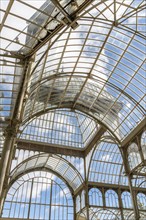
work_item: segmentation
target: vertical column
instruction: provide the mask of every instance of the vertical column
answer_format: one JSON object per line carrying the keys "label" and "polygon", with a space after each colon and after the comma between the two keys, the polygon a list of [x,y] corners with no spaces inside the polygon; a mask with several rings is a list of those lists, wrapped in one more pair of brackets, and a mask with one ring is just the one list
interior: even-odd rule
{"label": "vertical column", "polygon": [[28,214],[28,220],[30,217],[31,207],[32,193],[33,191],[34,179],[32,179],[30,193],[29,203]]}
{"label": "vertical column", "polygon": [[105,193],[104,187],[102,187],[102,192],[103,202],[103,206],[105,209],[106,206]]}
{"label": "vertical column", "polygon": [[123,207],[121,196],[121,191],[122,190],[118,189],[118,194],[119,206],[121,214],[121,220],[124,220]]}
{"label": "vertical column", "polygon": [[23,113],[24,106],[24,102],[25,94],[28,82],[31,66],[33,60],[26,59],[25,61],[24,59],[24,65],[22,73],[21,73],[23,77],[17,99],[15,104],[15,108],[13,112],[12,119],[9,124],[5,131],[5,140],[4,144],[1,158],[0,163],[0,217],[1,215],[2,209],[7,189],[6,191],[9,181],[9,174],[12,161],[12,159],[14,155],[15,146],[16,138],[22,117]]}
{"label": "vertical column", "polygon": [[74,208],[73,206],[74,210],[73,208],[74,214],[74,220],[76,220],[76,198],[73,194],[73,202]]}
{"label": "vertical column", "polygon": [[53,188],[52,184],[53,186],[53,181],[51,179],[51,183],[50,196],[50,203],[49,216],[49,220],[51,219],[51,213],[52,209],[51,211],[52,205],[52,186]]}
{"label": "vertical column", "polygon": [[85,196],[85,204],[87,216],[87,219],[89,220],[89,203],[88,190],[88,184],[86,180],[85,182],[86,186],[85,187],[85,193],[86,191]]}
{"label": "vertical column", "polygon": [[132,199],[132,202],[134,210],[135,219],[138,220],[140,219],[139,211],[138,208],[137,201],[135,193],[135,191],[134,191],[132,186],[131,175],[128,175],[129,186]]}
{"label": "vertical column", "polygon": [[89,203],[88,190],[88,182],[86,168],[86,158],[84,158],[84,164],[85,178],[85,205],[86,209],[87,219],[89,220]]}
{"label": "vertical column", "polygon": [[0,216],[1,214],[3,205],[6,194],[6,190],[8,185],[9,179],[9,169],[11,165],[12,160],[11,158],[13,157],[14,153],[14,144],[16,140],[16,126],[8,126],[5,133],[6,137],[2,153],[2,158],[0,162]]}

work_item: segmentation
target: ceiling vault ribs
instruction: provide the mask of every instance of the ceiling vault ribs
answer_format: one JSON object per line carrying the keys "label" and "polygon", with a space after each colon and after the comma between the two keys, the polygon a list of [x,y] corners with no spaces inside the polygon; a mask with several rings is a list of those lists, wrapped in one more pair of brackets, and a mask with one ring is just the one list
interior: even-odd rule
{"label": "ceiling vault ribs", "polygon": [[130,133],[129,134],[121,143],[121,147],[123,147],[123,148],[127,146],[140,132],[146,128],[146,118],[144,118],[137,126],[134,130]]}
{"label": "ceiling vault ribs", "polygon": [[[123,57],[127,48],[129,47],[129,43],[124,51],[123,49],[123,53],[122,53],[120,58],[117,63],[114,67],[107,79],[106,81],[108,82],[108,81],[115,70],[119,63]],[[103,86],[103,87],[100,93],[99,92],[97,99],[99,97],[106,85],[106,82]],[[120,95],[115,99],[115,100],[110,108],[112,108],[113,105],[114,107],[114,105],[118,99]],[[130,41],[131,42],[134,37],[134,34]],[[104,116],[105,118],[106,114],[107,112],[108,114],[108,110],[110,109],[108,109]]]}
{"label": "ceiling vault ribs", "polygon": [[[23,113],[23,103],[25,95],[26,88],[26,81],[28,84],[28,74],[29,76],[31,70],[30,67],[31,65],[28,66],[28,64],[35,52],[39,50],[39,49],[62,29],[64,25],[60,25],[52,34],[48,36],[48,34],[43,40],[43,41],[33,48],[33,51],[26,55],[25,58],[25,63],[23,72],[23,76],[22,85],[19,90],[18,96],[15,107],[13,116],[12,117],[11,122],[6,131],[5,141],[3,151],[1,156],[0,165],[0,180],[1,178],[0,185],[0,213],[2,210],[2,208],[5,196],[4,194],[6,193],[4,189],[5,189],[8,183],[8,177],[12,161],[15,148],[16,136],[18,132],[21,120],[23,119],[21,117]],[[2,29],[5,21],[12,6],[14,1],[10,1],[10,2],[0,28]],[[86,4],[81,5],[83,11],[93,0],[89,0],[91,1],[86,1]],[[72,25],[75,21],[72,21],[70,25],[67,28]],[[48,51],[47,49],[46,54]]]}
{"label": "ceiling vault ribs", "polygon": [[[129,12],[126,14],[125,14],[117,20],[119,23],[119,24],[120,24],[126,20],[132,16],[130,15],[134,15],[144,9],[145,9],[146,5],[146,4],[141,6],[139,6],[135,11],[135,8],[133,8],[133,10]],[[126,18],[120,22],[119,21],[121,20],[119,19],[124,19],[122,18]],[[128,16],[128,17],[127,18],[127,16]]]}
{"label": "ceiling vault ribs", "polygon": [[[86,38],[82,46],[82,49],[81,49],[78,57],[72,72],[66,86],[63,93],[63,96],[59,104],[59,108],[61,105],[61,101],[62,101],[64,97],[70,82],[71,82],[71,79],[74,73],[76,67],[80,58],[80,56],[82,53],[84,47],[87,40],[89,38]],[[90,25],[90,28],[88,32],[87,37],[89,37],[88,36],[90,33],[90,31],[94,22],[93,20],[91,27]],[[84,82],[83,85],[82,87],[84,87]],[[74,104],[73,107],[74,109]]]}
{"label": "ceiling vault ribs", "polygon": [[[82,53],[87,40],[88,40],[88,35],[89,37],[90,32],[95,21],[95,20],[94,18],[90,27],[85,40],[84,41],[83,46],[82,44],[82,49],[81,49],[75,65],[73,69],[72,73],[69,80],[68,81],[68,82],[64,91],[63,94],[62,98],[59,104],[59,108],[61,105],[61,101],[62,101],[64,97],[70,82],[72,77],[74,73],[74,71],[77,65],[79,60]],[[71,108],[74,108],[76,104],[76,102],[80,95],[84,87],[84,86],[86,83],[88,79],[89,78],[90,78],[91,73],[96,63],[96,61],[97,61],[100,54],[100,50],[99,53],[99,54],[96,59],[90,71],[90,73],[88,73],[88,77],[87,75],[85,82],[83,84],[79,93],[76,97],[74,101],[73,107]],[[99,13],[101,14],[106,10],[104,9]],[[104,46],[102,46],[101,50],[102,52],[102,49]],[[99,4],[98,2],[97,7]],[[110,30],[109,32],[111,32]],[[104,45],[104,43],[102,44]],[[105,1],[106,3],[106,0]],[[109,34],[108,35],[109,37]],[[106,42],[106,39],[105,40]],[[67,42],[66,43],[67,45]]]}
{"label": "ceiling vault ribs", "polygon": [[[142,1],[133,0],[132,2],[115,0],[110,1],[106,0],[84,0],[68,1],[67,5],[63,6],[64,1],[54,0],[49,1],[57,10],[57,14],[52,13],[48,14],[40,8],[40,4],[33,5],[33,1],[11,0],[8,4],[3,0],[4,4],[0,10],[2,14],[0,29],[2,33],[0,40],[4,42],[0,54],[0,63],[2,67],[1,73],[0,84],[2,81],[2,88],[0,88],[0,108],[0,134],[4,140],[0,146],[0,219],[9,183],[10,175],[10,170],[13,166],[12,162],[18,152],[22,150],[31,154],[37,151],[47,153],[53,157],[53,155],[71,160],[72,168],[79,165],[80,161],[84,160],[84,166],[86,166],[85,158],[90,159],[96,163],[95,168],[100,164],[98,168],[102,169],[101,165],[104,161],[105,168],[111,164],[116,167],[121,166],[119,184],[106,184],[99,182],[86,182],[87,186],[81,185],[80,192],[77,190],[75,196],[82,192],[83,188],[88,191],[89,187],[99,187],[104,192],[110,188],[114,188],[115,191],[120,190],[119,196],[122,191],[130,191],[132,198],[134,215],[136,219],[140,219],[142,211],[138,206],[138,199],[135,198],[139,192],[146,193],[143,187],[145,173],[146,158],[143,152],[145,148],[145,135],[146,121],[144,109],[144,78],[143,74],[145,61],[143,57],[144,53],[143,49],[145,37],[144,28],[145,23],[143,21],[144,17],[142,13],[145,8],[146,4]],[[65,71],[59,72],[61,68],[62,62],[68,51],[69,46],[73,46],[73,39],[78,39],[77,34],[79,30],[75,30],[78,26],[78,22],[85,26],[83,30],[86,36],[80,35],[83,41],[78,48],[74,46],[73,51],[80,51],[74,55],[72,62],[74,66],[73,70],[66,73]],[[137,143],[142,162],[132,169],[129,160],[130,154],[126,148],[135,143]],[[94,42],[100,42],[99,47],[97,43],[92,50],[93,55],[98,47],[99,51],[96,57],[91,57],[85,66],[79,67],[87,62],[82,57],[84,50],[90,53],[90,49],[85,47],[88,40]],[[49,55],[54,53],[55,44],[63,34],[65,43],[62,54],[49,63]],[[110,150],[102,148],[99,158],[90,158],[90,153],[94,147],[101,142],[110,143]],[[45,84],[52,81],[51,88],[45,98],[43,109],[41,109],[41,103],[37,99],[42,90],[39,90],[41,85]],[[92,35],[94,23],[98,27],[104,24],[107,31],[103,32],[103,38],[98,39]],[[29,82],[32,75],[37,78],[37,73],[39,75],[35,90],[29,93]],[[38,118],[52,111],[61,112],[56,120],[55,114],[48,119],[43,118],[42,122],[37,123]],[[98,76],[99,69],[102,68],[102,62],[105,63],[104,69],[110,73],[105,80]],[[18,5],[28,8],[30,11],[26,16],[20,13],[22,9],[15,12],[15,3],[18,10]],[[66,81],[62,90],[58,89],[58,93],[53,91],[60,79]],[[118,153],[111,150],[111,144],[120,148],[122,153],[121,162],[118,158]],[[107,96],[111,97],[111,106],[106,106],[108,100],[103,104],[98,98]],[[43,78],[43,73],[45,76],[45,70],[49,71],[52,68],[56,69],[57,74],[53,70],[54,76]],[[121,219],[125,219],[124,212],[124,208],[120,200],[119,205],[119,209],[121,209]],[[116,113],[116,103],[120,102],[124,105]],[[20,126],[25,131],[24,136],[26,140],[17,135],[21,132]],[[22,20],[22,29],[16,25],[18,19]],[[14,37],[10,38],[5,34],[9,29]],[[58,163],[52,162],[56,170],[59,167],[60,162],[58,158]],[[30,113],[26,103],[30,104],[32,100],[32,107]],[[73,118],[69,121],[64,119],[67,114]],[[95,170],[94,178],[97,173],[105,175],[103,171],[99,171]],[[66,59],[65,69],[70,68],[68,64],[70,61]],[[119,169],[114,167],[114,171],[110,175],[114,178],[115,172]],[[38,161],[42,160],[38,157],[34,165],[34,172]],[[29,31],[28,28],[32,29],[36,26],[37,32]],[[36,126],[41,130],[40,133],[34,132]],[[127,174],[129,185],[123,180]],[[31,134],[26,131],[28,127],[33,129]],[[117,162],[111,160],[111,155],[115,153],[114,158]],[[43,62],[41,71],[38,73],[41,61]],[[64,133],[69,134],[65,143]],[[42,125],[48,122],[51,124],[50,127]],[[58,59],[59,61],[56,66],[52,63]],[[75,85],[79,79],[83,80],[79,84]],[[55,97],[51,104],[51,94]],[[29,117],[25,118],[24,113],[28,113]],[[129,18],[133,18],[133,23],[129,22]],[[31,123],[23,127],[28,120]],[[26,37],[33,39],[27,42]],[[12,17],[14,18],[14,23],[10,22]],[[77,179],[73,176],[72,183]],[[51,127],[54,132],[49,133]],[[37,135],[38,133],[38,139],[33,141]],[[113,141],[109,141],[111,134]],[[41,36],[43,30],[46,34]],[[76,118],[74,117],[72,112],[75,112]],[[39,24],[39,19],[44,21]],[[86,129],[81,129],[81,126],[86,127]],[[47,20],[41,18],[47,16]],[[50,27],[46,29],[50,21]],[[31,67],[35,61],[35,67]],[[87,65],[87,71],[83,70]],[[78,117],[82,111],[82,117]],[[83,113],[84,113],[87,120],[84,119]],[[69,172],[69,166],[65,173]],[[70,85],[73,80],[74,86]],[[47,137],[43,139],[44,133]],[[30,13],[33,17],[28,17]],[[50,68],[46,64],[47,60]],[[100,67],[96,69],[96,64]],[[71,94],[73,88],[75,92]],[[58,119],[60,115],[64,117]],[[118,136],[118,131],[122,134]],[[87,102],[83,105],[86,98]],[[36,54],[36,60],[33,58]],[[63,110],[68,113],[62,113]],[[36,123],[32,124],[34,119]],[[69,53],[73,50],[70,48]],[[119,45],[116,46],[118,40]],[[57,96],[60,92],[61,96]],[[93,99],[89,99],[92,95]],[[56,22],[57,25],[52,25]]]}
{"label": "ceiling vault ribs", "polygon": [[[61,53],[61,58],[59,63],[58,64],[56,73],[57,72],[58,73],[61,66],[62,60],[63,59],[67,44],[68,43],[71,32],[71,28],[68,34],[68,37],[65,43],[62,54]],[[62,97],[64,98],[67,88],[68,85],[70,81],[69,79],[65,89],[64,90],[63,94],[61,98],[60,99],[59,107],[60,107],[62,99]],[[50,90],[50,94],[51,96],[51,92]],[[71,80],[71,75],[70,78]],[[54,81],[55,83],[55,78]],[[52,88],[53,90],[53,85]]]}
{"label": "ceiling vault ribs", "polygon": [[88,154],[92,149],[98,142],[101,138],[102,136],[106,131],[106,129],[102,126],[100,126],[96,133],[95,133],[93,138],[92,139],[88,144],[84,152],[85,154],[86,157]]}
{"label": "ceiling vault ribs", "polygon": [[75,107],[77,102],[84,88],[84,87],[86,84],[89,78],[92,78],[92,70],[94,69],[94,65],[95,67],[97,60],[98,62],[99,56],[100,56],[103,49],[109,37],[111,32],[112,32],[114,25],[112,25],[108,33],[106,38],[105,39],[105,40],[102,45],[102,47],[101,47],[99,52],[98,53],[98,54],[91,68],[90,72],[89,72],[87,77],[81,88],[81,89],[74,102],[73,107],[74,109]]}
{"label": "ceiling vault ribs", "polygon": [[13,6],[14,0],[12,0],[10,1],[5,14],[1,22],[0,27],[0,32],[1,32],[5,22],[10,11],[12,6]]}
{"label": "ceiling vault ribs", "polygon": [[36,92],[35,97],[33,101],[33,106],[31,111],[32,113],[30,114],[32,114],[35,106],[35,102],[38,95],[39,86],[40,86],[43,74],[47,59],[48,54],[49,50],[45,55],[43,62],[42,68],[40,72],[41,72],[39,75],[38,81],[39,83],[37,85],[38,88]]}
{"label": "ceiling vault ribs", "polygon": [[[61,24],[63,25],[61,25],[56,28],[55,29],[53,32],[45,37],[42,42],[41,42],[32,49],[34,50],[27,55],[26,54],[26,58],[27,56],[31,56],[33,55],[43,46],[54,36],[61,31],[64,26],[65,28],[65,25]],[[67,25],[66,30],[73,24],[77,21],[78,17],[77,19],[75,15],[79,13],[79,12],[84,10],[87,6],[91,4],[94,0],[89,0],[87,1],[86,1],[81,5],[77,11],[72,14],[72,15],[74,18],[74,19],[71,23]],[[103,0],[106,1],[108,0]]]}

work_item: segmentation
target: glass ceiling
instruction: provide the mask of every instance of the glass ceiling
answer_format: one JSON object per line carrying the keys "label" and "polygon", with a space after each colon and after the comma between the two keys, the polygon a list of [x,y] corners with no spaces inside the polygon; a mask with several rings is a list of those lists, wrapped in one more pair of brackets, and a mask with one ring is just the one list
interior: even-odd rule
{"label": "glass ceiling", "polygon": [[[82,158],[76,153],[77,157],[45,153],[32,151],[11,146],[9,158],[11,158],[12,164],[10,174],[10,184],[16,182],[28,176],[28,178],[36,172],[50,171],[55,174],[68,185],[72,192],[79,192],[86,182],[86,178],[90,183],[118,185],[127,189],[128,181],[123,164],[123,158],[119,146],[145,118],[145,111],[146,101],[145,97],[146,87],[145,61],[146,37],[146,4],[145,0],[46,0],[1,0],[0,15],[0,121],[0,158],[2,158],[2,147],[6,145],[9,138],[8,133],[10,132],[14,139],[40,144],[45,142],[49,146],[67,148],[83,153]],[[89,211],[90,219],[104,218],[108,216],[113,219],[119,215],[119,209],[104,210],[90,207]],[[138,187],[142,189],[145,187],[145,169],[140,167],[143,176],[133,174],[131,182],[132,187]],[[134,219],[133,211],[124,208],[123,215],[126,219]],[[10,163],[2,174],[7,174]],[[141,220],[144,215],[141,211]]]}
{"label": "glass ceiling", "polygon": [[[68,30],[63,34],[60,37],[38,62],[33,69],[28,90],[29,97],[26,104],[24,119],[30,118],[37,114],[48,109],[64,107],[77,108],[95,117],[104,124],[121,140],[144,118],[144,111],[145,104],[144,100],[145,94],[145,76],[144,72],[145,64],[145,43],[144,39],[136,35],[136,33],[130,33],[127,29],[123,30],[114,26],[113,23],[103,21],[96,19],[91,19],[87,20],[84,17],[78,21],[79,27],[75,30]],[[122,40],[117,48],[117,42],[119,38]]]}
{"label": "glass ceiling", "polygon": [[[67,218],[67,217],[71,220],[71,216],[73,215],[73,202],[71,193],[67,185],[59,178],[53,174],[47,172],[41,171],[32,172],[24,175],[17,180],[11,187],[7,195],[3,213],[3,217],[6,217],[18,219],[27,219],[29,215],[29,219],[40,219],[47,220],[50,213],[51,213],[53,219],[56,219],[59,215],[58,219],[63,220]],[[23,197],[24,205],[20,199]],[[32,204],[29,209],[30,199]],[[68,214],[66,214],[66,209],[68,209]],[[49,193],[53,191],[53,197],[51,193]],[[18,212],[19,207],[21,211]],[[51,208],[49,207],[51,202]],[[38,209],[41,207],[41,210]]]}
{"label": "glass ceiling", "polygon": [[27,124],[19,128],[23,131],[20,135],[21,140],[23,139],[33,141],[44,142],[63,146],[72,147],[82,148],[86,147],[89,142],[97,131],[99,127],[97,123],[87,115],[84,114],[76,110],[75,111],[71,111],[68,109],[61,109],[57,110],[51,111],[50,112],[40,116],[34,119]]}
{"label": "glass ceiling", "polygon": [[[87,1],[79,0],[74,2],[62,0],[58,1],[25,1],[17,0],[13,1],[1,0],[1,48],[0,52],[1,56],[1,88],[0,94],[1,98],[0,105],[0,124],[1,134],[3,128],[7,126],[13,117],[14,110],[20,89],[20,85],[24,79],[25,69],[31,62],[25,87],[24,105],[22,109],[23,115],[22,119],[24,123],[34,117],[54,108],[66,108],[77,109],[97,119],[99,123],[103,124],[121,141],[136,127],[138,123],[144,119],[145,111],[145,22],[145,1],[140,0],[126,1],[128,0],[118,1],[102,1],[96,0],[88,5]],[[34,54],[33,59],[29,58]]]}
{"label": "glass ceiling", "polygon": [[74,191],[83,183],[83,179],[76,169],[67,161],[64,159],[56,155],[43,154],[39,154],[33,156],[27,160],[25,160],[17,166],[15,168],[11,173],[11,183],[24,174],[29,172],[41,169],[47,170],[55,173],[61,177],[64,181],[68,183],[69,187]]}
{"label": "glass ceiling", "polygon": [[123,161],[122,156],[118,147],[118,145],[111,143],[105,142],[101,142],[101,143],[97,145],[96,149],[93,154],[89,169],[89,173],[88,175],[89,181],[94,182],[99,182],[115,184],[124,185],[128,185],[128,180],[126,176],[124,175],[125,171],[123,165]]}

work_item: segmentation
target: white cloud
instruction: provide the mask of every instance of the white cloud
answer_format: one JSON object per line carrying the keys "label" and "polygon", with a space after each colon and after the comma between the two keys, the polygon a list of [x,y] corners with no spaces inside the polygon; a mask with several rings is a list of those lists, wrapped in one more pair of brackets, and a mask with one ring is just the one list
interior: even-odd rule
{"label": "white cloud", "polygon": [[101,157],[102,162],[103,161],[108,161],[106,162],[112,161],[111,155],[107,154]]}

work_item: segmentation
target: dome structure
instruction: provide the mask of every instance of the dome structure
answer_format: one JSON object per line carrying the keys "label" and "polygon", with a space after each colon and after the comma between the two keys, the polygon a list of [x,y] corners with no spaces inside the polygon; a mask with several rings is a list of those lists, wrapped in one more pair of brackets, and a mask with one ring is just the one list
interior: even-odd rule
{"label": "dome structure", "polygon": [[0,219],[86,220],[146,220],[146,131],[145,108],[146,76],[145,72],[146,30],[146,4],[144,0],[16,0],[1,0],[0,15],[0,56],[0,141]]}

